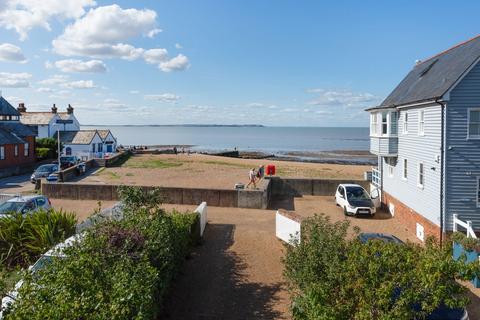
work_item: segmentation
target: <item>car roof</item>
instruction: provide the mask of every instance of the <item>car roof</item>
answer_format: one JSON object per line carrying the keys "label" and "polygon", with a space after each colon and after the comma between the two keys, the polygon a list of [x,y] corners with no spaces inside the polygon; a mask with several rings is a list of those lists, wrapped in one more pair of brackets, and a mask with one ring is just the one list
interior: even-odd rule
{"label": "car roof", "polygon": [[360,233],[358,237],[361,242],[365,243],[370,240],[381,240],[385,242],[402,243],[404,242],[395,236],[390,234],[378,233]]}
{"label": "car roof", "polygon": [[361,185],[357,184],[350,184],[346,183],[348,184],[341,184],[338,186],[349,187],[358,187],[363,188]]}
{"label": "car roof", "polygon": [[34,199],[38,198],[42,198],[45,196],[41,195],[27,195],[23,196],[17,196],[6,201],[9,202],[25,202]]}

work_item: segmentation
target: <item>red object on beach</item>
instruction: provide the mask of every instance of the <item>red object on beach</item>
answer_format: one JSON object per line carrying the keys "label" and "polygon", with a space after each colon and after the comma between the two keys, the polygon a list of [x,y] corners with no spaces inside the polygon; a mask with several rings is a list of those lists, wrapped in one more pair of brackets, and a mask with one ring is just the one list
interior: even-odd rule
{"label": "red object on beach", "polygon": [[266,172],[267,175],[275,175],[275,169],[276,171],[275,165],[267,165]]}

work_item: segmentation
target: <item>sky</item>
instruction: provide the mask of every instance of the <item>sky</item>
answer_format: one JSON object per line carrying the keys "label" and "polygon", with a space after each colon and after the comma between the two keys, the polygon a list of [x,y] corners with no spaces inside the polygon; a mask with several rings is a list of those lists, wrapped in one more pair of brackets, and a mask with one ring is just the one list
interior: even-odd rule
{"label": "sky", "polygon": [[110,1],[96,0],[0,0],[0,88],[2,95],[15,106],[24,101],[28,111],[48,111],[54,102],[62,112],[70,103],[75,109],[75,114],[82,124],[260,124],[272,126],[368,126],[368,115],[363,109],[379,104],[412,68],[416,60],[422,60],[480,33],[478,14],[480,1],[371,1],[203,0]]}

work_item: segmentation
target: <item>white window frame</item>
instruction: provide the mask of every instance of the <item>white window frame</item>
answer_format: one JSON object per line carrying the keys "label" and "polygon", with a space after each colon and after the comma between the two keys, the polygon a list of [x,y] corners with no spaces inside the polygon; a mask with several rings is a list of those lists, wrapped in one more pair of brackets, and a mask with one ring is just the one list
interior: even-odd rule
{"label": "white window frame", "polygon": [[371,114],[370,125],[370,132],[371,136],[377,136],[378,126],[378,115],[377,113],[373,113]]}
{"label": "white window frame", "polygon": [[404,158],[402,162],[402,179],[404,180],[408,180],[408,159]]}
{"label": "white window frame", "polygon": [[[397,111],[390,111],[389,114],[389,132],[390,136],[396,137],[398,136],[399,128],[399,112]],[[396,129],[396,133],[393,133],[393,128],[394,122],[395,120]]]}
{"label": "white window frame", "polygon": [[394,177],[394,173],[393,166],[390,164],[388,164],[388,173],[389,177]]}
{"label": "white window frame", "polygon": [[24,157],[28,157],[29,155],[29,143],[24,143]]}
{"label": "white window frame", "polygon": [[419,110],[418,115],[418,135],[420,136],[424,136],[425,134],[425,110]]}
{"label": "white window frame", "polygon": [[409,115],[408,111],[406,111],[404,112],[403,125],[403,134],[408,134],[408,121]]}
{"label": "white window frame", "polygon": [[5,160],[5,146],[1,145],[3,146],[0,146],[0,160]]}
{"label": "white window frame", "polygon": [[[380,134],[382,136],[388,136],[390,132],[389,127],[390,121],[389,117],[390,112],[386,111],[384,111],[380,113]],[[386,125],[386,131],[385,133],[383,132],[384,124]],[[383,118],[384,113],[386,115],[384,123]]]}
{"label": "white window frame", "polygon": [[477,176],[477,180],[476,197],[476,201],[477,207],[480,207],[480,201],[479,197],[480,187],[480,176]]}
{"label": "white window frame", "polygon": [[[470,115],[472,111],[476,111],[480,112],[480,108],[468,108],[467,111],[467,139],[480,139],[480,135],[470,135]],[[480,122],[477,123],[480,125]]]}
{"label": "white window frame", "polygon": [[[419,162],[418,167],[417,186],[422,189],[424,188],[425,180],[425,166],[423,162]],[[422,170],[419,169],[421,168]]]}
{"label": "white window frame", "polygon": [[18,157],[18,144],[15,144],[14,147],[14,156],[17,157]]}

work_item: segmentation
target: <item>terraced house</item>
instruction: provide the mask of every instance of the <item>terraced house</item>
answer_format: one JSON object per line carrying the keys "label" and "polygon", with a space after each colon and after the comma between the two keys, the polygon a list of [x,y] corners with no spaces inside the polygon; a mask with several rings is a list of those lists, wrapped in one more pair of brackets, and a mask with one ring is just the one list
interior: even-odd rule
{"label": "terraced house", "polygon": [[381,191],[382,201],[389,209],[392,214],[400,220],[422,240],[429,234],[441,238],[444,233],[453,230],[453,215],[458,214],[461,220],[473,221],[473,228],[480,231],[480,35],[423,61],[419,61],[394,90],[380,105],[366,110],[370,113],[370,152],[378,156],[378,167],[373,170],[372,184]]}
{"label": "terraced house", "polygon": [[0,96],[0,176],[4,176],[14,174],[22,171],[22,167],[34,164],[36,160],[35,149],[35,133],[27,126],[20,122],[20,113],[7,100]]}

